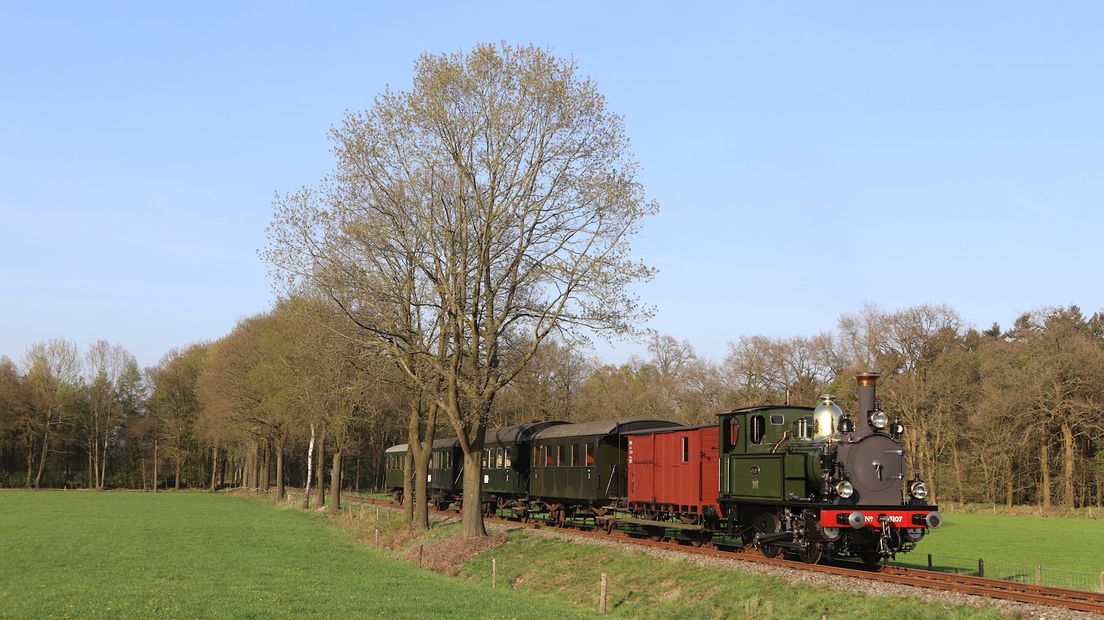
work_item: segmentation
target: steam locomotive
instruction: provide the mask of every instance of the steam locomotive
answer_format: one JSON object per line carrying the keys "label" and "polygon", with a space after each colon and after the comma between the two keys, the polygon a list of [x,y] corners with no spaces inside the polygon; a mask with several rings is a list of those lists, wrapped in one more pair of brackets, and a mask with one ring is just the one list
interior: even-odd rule
{"label": "steam locomotive", "polygon": [[[882,412],[876,399],[877,373],[858,374],[858,409],[854,416],[842,411],[829,394],[816,407],[762,406],[719,413],[717,424],[686,426],[660,419],[638,418],[581,423],[543,422],[491,429],[484,441],[481,502],[485,514],[497,513],[522,519],[540,517],[558,525],[581,520],[606,529],[623,528],[658,539],[672,534],[697,546],[709,540],[754,546],[770,558],[782,552],[813,564],[826,557],[856,558],[869,565],[910,550],[942,521],[937,506],[927,503],[928,489],[918,474],[906,480],[901,421]],[[456,439],[443,439],[434,443],[427,482],[431,503],[439,509],[463,501],[460,448]],[[386,449],[387,487],[401,497],[406,444]]]}

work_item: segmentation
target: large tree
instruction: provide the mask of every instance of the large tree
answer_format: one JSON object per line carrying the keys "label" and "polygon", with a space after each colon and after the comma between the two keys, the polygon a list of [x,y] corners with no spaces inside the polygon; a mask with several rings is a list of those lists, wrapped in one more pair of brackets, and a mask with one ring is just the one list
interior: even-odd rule
{"label": "large tree", "polygon": [[[73,415],[72,403],[74,394],[79,385],[81,364],[79,351],[74,342],[60,339],[52,339],[47,341],[34,343],[27,350],[24,362],[29,401],[23,425],[26,438],[27,462],[26,486],[36,488],[40,486],[52,444],[62,426],[66,424]],[[37,453],[37,466],[33,466]]]}
{"label": "large tree", "polygon": [[90,347],[85,357],[85,365],[88,394],[88,405],[82,420],[84,426],[89,463],[89,485],[101,490],[105,489],[108,456],[112,439],[118,435],[127,415],[136,404],[135,395],[141,378],[136,360],[124,347],[99,340]]}
{"label": "large tree", "polygon": [[[560,59],[539,48],[481,45],[466,53],[422,56],[416,63],[412,90],[382,93],[369,111],[350,114],[334,132],[337,170],[319,192],[304,191],[279,199],[270,235],[269,260],[295,287],[304,283],[325,290],[446,414],[458,436],[464,455],[464,531],[466,536],[484,536],[480,497],[480,459],[484,435],[497,394],[522,372],[549,338],[580,339],[593,332],[624,333],[649,313],[630,291],[631,284],[651,276],[651,269],[630,258],[629,240],[656,205],[645,198],[620,117],[608,111],[604,97],[573,61]],[[394,319],[409,307],[421,332]]]}

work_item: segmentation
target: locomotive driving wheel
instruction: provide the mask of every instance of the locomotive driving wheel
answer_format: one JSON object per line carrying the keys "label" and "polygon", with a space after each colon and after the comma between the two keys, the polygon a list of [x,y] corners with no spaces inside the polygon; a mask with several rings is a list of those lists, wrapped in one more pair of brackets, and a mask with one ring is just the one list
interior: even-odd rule
{"label": "locomotive driving wheel", "polygon": [[807,564],[815,564],[819,562],[822,556],[822,549],[816,542],[810,541],[798,551],[798,558]]}
{"label": "locomotive driving wheel", "polygon": [[[780,524],[778,517],[773,513],[765,512],[756,519],[755,531],[757,535],[773,534],[778,532]],[[768,543],[759,543],[760,552],[767,558],[773,558],[777,556],[782,549],[778,546]]]}

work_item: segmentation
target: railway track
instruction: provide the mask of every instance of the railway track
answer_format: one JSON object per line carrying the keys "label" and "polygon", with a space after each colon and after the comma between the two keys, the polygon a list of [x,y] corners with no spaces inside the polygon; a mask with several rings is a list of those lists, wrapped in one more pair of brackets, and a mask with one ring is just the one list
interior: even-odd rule
{"label": "railway track", "polygon": [[[884,582],[942,591],[967,594],[983,597],[1104,615],[1104,594],[926,570],[891,566],[881,566],[871,569],[835,564],[811,564],[779,557],[768,558],[755,551],[713,544],[695,547],[674,539],[652,540],[637,534],[618,529],[611,533],[599,528],[576,523],[564,528],[558,528],[540,520],[522,521],[496,516],[486,518],[496,522],[532,527],[536,529],[567,529],[575,536],[605,540],[623,540],[642,546],[726,559],[731,559],[854,578]],[[393,501],[365,498],[349,498],[356,502],[399,508]],[[435,513],[456,515],[458,511],[451,509]]]}

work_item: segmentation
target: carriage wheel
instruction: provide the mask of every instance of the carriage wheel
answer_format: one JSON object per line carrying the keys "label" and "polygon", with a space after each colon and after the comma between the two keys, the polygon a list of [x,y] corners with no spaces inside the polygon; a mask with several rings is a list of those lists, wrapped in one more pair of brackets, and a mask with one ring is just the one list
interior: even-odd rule
{"label": "carriage wheel", "polygon": [[663,540],[665,532],[665,528],[658,526],[645,526],[645,530],[647,533],[649,539],[657,542]]}

